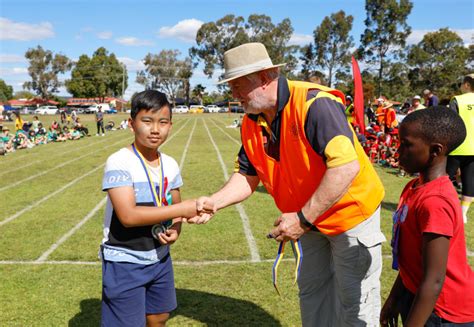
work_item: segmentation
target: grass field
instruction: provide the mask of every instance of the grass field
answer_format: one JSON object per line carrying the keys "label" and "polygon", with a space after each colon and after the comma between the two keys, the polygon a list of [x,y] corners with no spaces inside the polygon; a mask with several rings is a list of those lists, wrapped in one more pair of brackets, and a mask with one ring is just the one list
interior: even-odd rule
{"label": "grass field", "polygon": [[[101,190],[101,181],[105,160],[111,154],[132,141],[132,133],[128,131],[111,131],[104,137],[89,137],[76,141],[43,145],[27,150],[21,150],[0,158],[0,326],[98,326],[100,321],[101,269],[97,254],[102,235],[105,195]],[[293,261],[286,261],[281,265],[279,282],[283,297],[278,297],[271,283],[271,269],[278,245],[265,237],[279,213],[271,199],[260,186],[252,197],[240,205],[224,209],[206,226],[184,225],[180,239],[172,248],[179,307],[173,314],[169,326],[196,325],[221,325],[296,326],[300,324],[297,287],[292,285]],[[240,144],[239,130],[226,128],[237,116],[226,114],[186,115],[173,116],[174,126],[168,141],[160,150],[175,158],[181,168],[184,181],[182,196],[186,199],[209,194],[218,189],[232,172],[234,160]],[[397,177],[392,171],[377,168],[386,188],[386,197],[382,205],[382,226],[384,234],[390,239],[391,215],[403,187],[409,179]],[[382,296],[386,297],[395,276],[390,267],[390,247],[388,242],[383,244],[384,266],[382,277]],[[471,209],[466,231],[470,263],[474,264],[474,209]],[[82,120],[95,136],[93,116],[82,116]],[[121,115],[106,116],[106,122],[110,117],[117,123],[125,117]],[[48,124],[53,117],[41,117],[44,123]]]}

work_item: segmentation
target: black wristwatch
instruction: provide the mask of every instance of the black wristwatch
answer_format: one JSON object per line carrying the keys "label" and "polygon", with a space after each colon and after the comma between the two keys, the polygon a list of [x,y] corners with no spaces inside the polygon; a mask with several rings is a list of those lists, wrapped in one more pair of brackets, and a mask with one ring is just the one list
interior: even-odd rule
{"label": "black wristwatch", "polygon": [[314,231],[317,231],[317,229],[313,224],[308,221],[302,212],[303,211],[299,211],[298,210],[297,215],[301,223],[306,227]]}

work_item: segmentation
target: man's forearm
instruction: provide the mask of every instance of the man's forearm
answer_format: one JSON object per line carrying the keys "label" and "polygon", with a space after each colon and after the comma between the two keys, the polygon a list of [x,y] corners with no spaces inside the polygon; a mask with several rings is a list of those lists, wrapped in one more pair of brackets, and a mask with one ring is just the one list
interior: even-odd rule
{"label": "man's forearm", "polygon": [[341,166],[327,169],[318,187],[311,197],[303,207],[302,210],[308,221],[313,222],[321,215],[339,201],[348,190],[353,181],[357,175],[360,169],[358,161],[356,160]]}
{"label": "man's forearm", "polygon": [[233,204],[241,202],[250,196],[254,191],[258,185],[259,181],[258,176],[251,176],[245,175],[238,173],[234,173],[223,187],[218,191],[211,196],[211,198],[216,205],[216,209],[221,209]]}

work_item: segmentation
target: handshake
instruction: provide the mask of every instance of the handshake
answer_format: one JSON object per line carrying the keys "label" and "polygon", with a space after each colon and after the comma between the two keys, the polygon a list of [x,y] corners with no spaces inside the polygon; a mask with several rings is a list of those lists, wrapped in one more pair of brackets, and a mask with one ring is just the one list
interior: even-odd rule
{"label": "handshake", "polygon": [[200,197],[194,200],[187,200],[182,202],[183,205],[185,205],[185,213],[183,216],[183,222],[194,224],[204,224],[208,222],[213,216],[217,212],[217,207],[213,200],[209,197]]}

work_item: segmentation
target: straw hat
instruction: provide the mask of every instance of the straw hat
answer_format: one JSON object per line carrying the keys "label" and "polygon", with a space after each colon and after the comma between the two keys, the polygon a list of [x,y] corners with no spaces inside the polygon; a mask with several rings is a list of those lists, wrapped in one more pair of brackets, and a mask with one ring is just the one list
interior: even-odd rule
{"label": "straw hat", "polygon": [[383,109],[387,109],[393,106],[393,103],[389,102],[390,101],[387,101],[383,102]]}
{"label": "straw hat", "polygon": [[265,47],[262,43],[247,43],[231,49],[224,53],[224,69],[225,67],[224,79],[218,82],[217,84],[221,84],[238,78],[247,75],[260,71],[285,65],[286,63],[274,65],[271,60]]}

